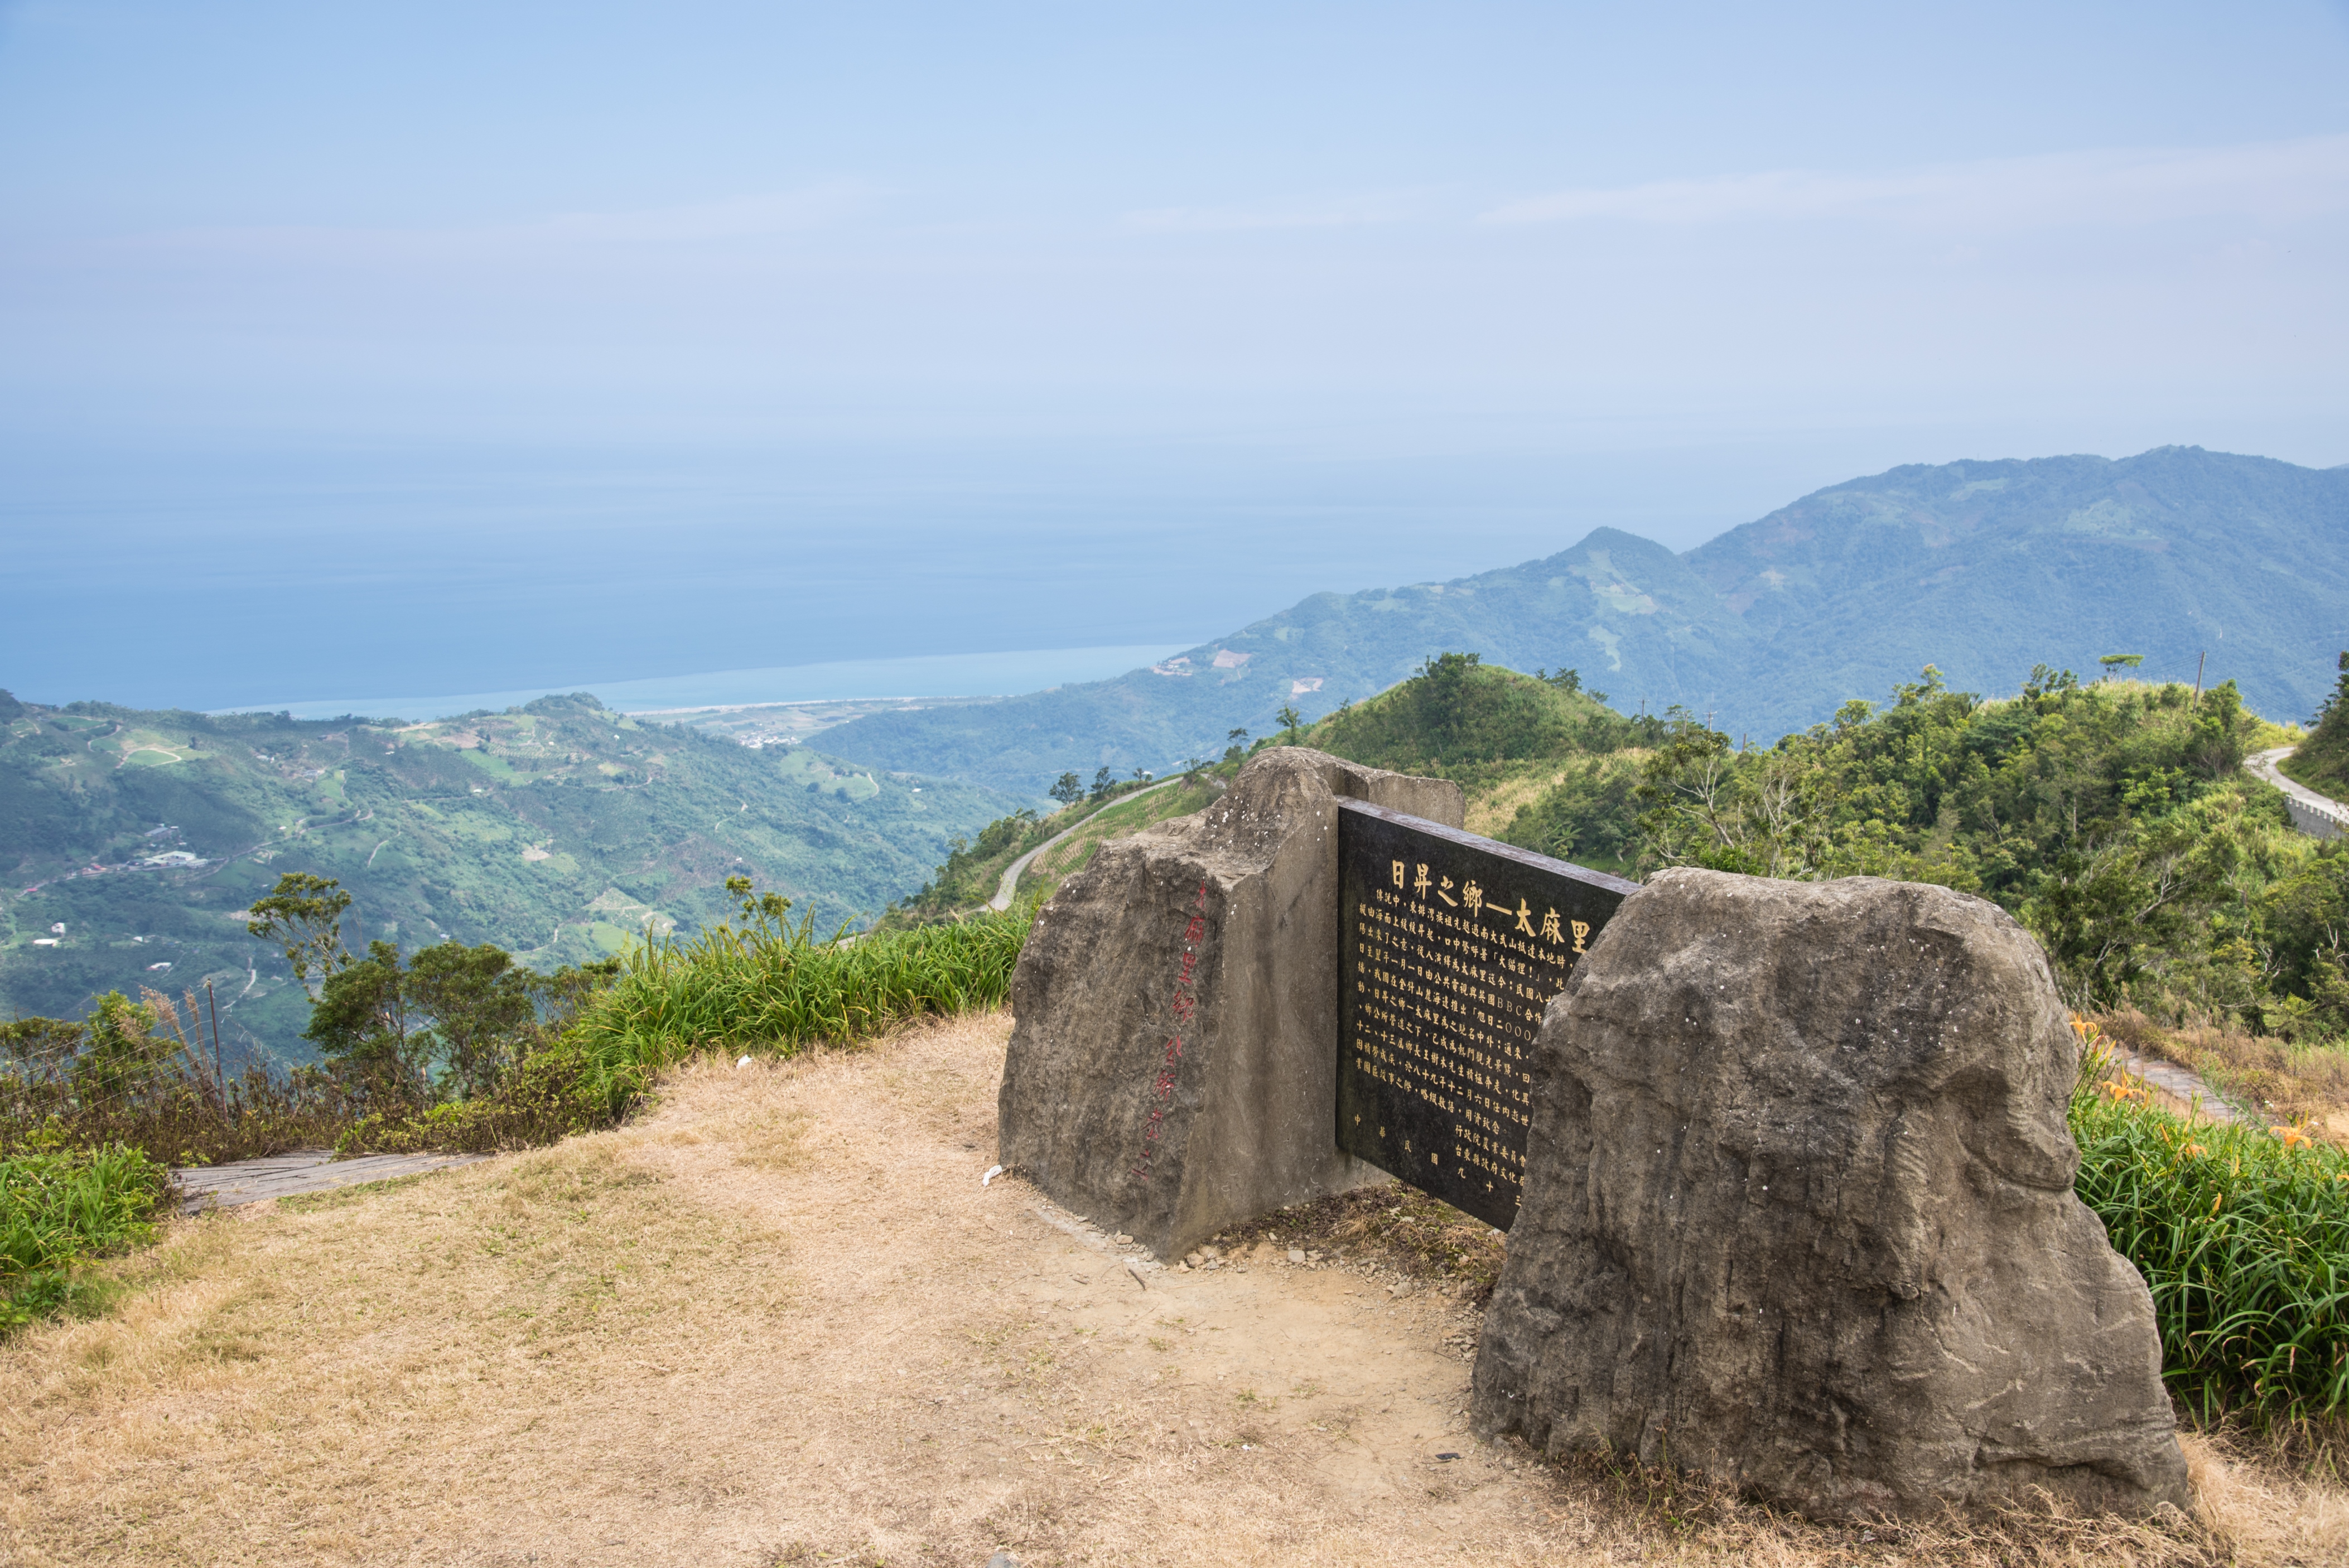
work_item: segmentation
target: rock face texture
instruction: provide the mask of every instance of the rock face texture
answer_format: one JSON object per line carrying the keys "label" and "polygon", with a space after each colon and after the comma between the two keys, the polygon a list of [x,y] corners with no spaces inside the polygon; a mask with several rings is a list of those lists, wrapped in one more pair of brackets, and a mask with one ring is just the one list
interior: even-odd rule
{"label": "rock face texture", "polygon": [[1597,1448],[1708,1473],[1816,1517],[1919,1514],[1982,1505],[2037,1486],[2082,1509],[2140,1513],[2189,1500],[2147,1288],[2071,1191],[2078,1157],[2064,1119],[2078,1052],[2036,943],[1992,903],[1940,888],[1866,878],[1804,884],[1678,869],[1660,873],[1624,903],[1547,1011],[1539,1041],[1527,1180],[1475,1365],[1473,1419],[1485,1435],[1515,1431],[1550,1453]]}
{"label": "rock face texture", "polygon": [[1064,882],[1040,912],[1011,983],[1015,1023],[999,1097],[999,1159],[1065,1207],[1172,1257],[1230,1223],[1313,1196],[1385,1178],[1336,1149],[1338,798],[1351,798],[1459,828],[1464,802],[1456,784],[1368,769],[1304,748],[1261,752],[1206,810],[1103,845],[1088,866]]}

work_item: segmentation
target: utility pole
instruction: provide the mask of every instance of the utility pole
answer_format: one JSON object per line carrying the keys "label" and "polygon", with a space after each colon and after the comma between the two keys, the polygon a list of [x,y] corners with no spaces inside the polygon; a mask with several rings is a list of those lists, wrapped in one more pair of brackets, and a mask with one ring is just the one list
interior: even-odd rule
{"label": "utility pole", "polygon": [[222,1114],[226,1114],[224,1075],[218,1027],[218,1009],[216,997],[211,982],[207,981],[205,985],[206,996],[211,1015],[211,1030],[212,1040],[214,1061],[214,1087]]}
{"label": "utility pole", "polygon": [[2198,652],[2198,668],[2192,700],[2189,705],[2189,712],[2199,708],[2199,696],[2203,678],[2204,668],[2207,658],[2207,650]]}

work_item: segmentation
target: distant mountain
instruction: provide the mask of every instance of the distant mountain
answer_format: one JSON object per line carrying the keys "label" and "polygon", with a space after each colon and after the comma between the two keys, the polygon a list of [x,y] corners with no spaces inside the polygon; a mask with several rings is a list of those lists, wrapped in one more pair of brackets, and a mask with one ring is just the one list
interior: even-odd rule
{"label": "distant mountain", "polygon": [[582,694],[428,725],[152,712],[88,702],[47,709],[0,696],[0,1014],[80,1015],[93,993],[150,985],[171,992],[210,977],[226,1008],[225,1040],[281,1059],[305,1059],[305,1004],[277,959],[233,916],[289,870],[337,877],[355,896],[346,942],[387,936],[411,949],[447,937],[502,944],[544,967],[603,954],[656,918],[690,928],[730,912],[723,878],[740,872],[792,897],[823,924],[872,915],[917,887],[962,836],[1020,803],[983,789],[891,774],[797,747],[757,750],[686,728],[632,720]]}
{"label": "distant mountain", "polygon": [[2087,456],[1905,467],[1816,492],[1682,555],[1609,528],[1551,557],[1452,582],[1314,597],[1154,668],[978,707],[870,716],[824,734],[829,750],[877,766],[944,774],[1036,795],[1061,770],[1161,769],[1185,756],[1219,754],[1231,727],[1268,734],[1286,702],[1313,717],[1393,686],[1432,654],[1458,649],[1519,670],[1573,667],[1626,712],[1680,704],[1759,741],[1821,721],[1852,696],[1875,700],[1931,662],[1960,688],[2012,693],[2040,660],[2090,672],[2102,654],[2143,654],[2142,676],[2191,681],[2204,652],[2210,681],[2233,676],[2254,708],[2277,718],[2305,717],[2324,696],[2335,652],[2349,645],[2349,468],[2315,470],[2262,459],[2166,447],[2119,461]]}
{"label": "distant mountain", "polygon": [[2349,469],[2310,469],[2271,459],[2170,447],[2116,461],[2089,456],[1906,467],[1817,493],[1702,545],[1685,559],[1766,653],[1767,667],[1723,682],[1723,701],[1744,727],[1772,735],[1816,721],[1846,696],[1874,697],[1930,660],[1960,688],[2010,693],[2037,660],[2089,670],[2101,654],[2144,654],[2143,676],[2192,681],[2199,654],[2208,653],[2209,680],[2235,677],[2252,709],[2282,721],[2306,718],[2325,697],[2337,651],[2349,645]]}

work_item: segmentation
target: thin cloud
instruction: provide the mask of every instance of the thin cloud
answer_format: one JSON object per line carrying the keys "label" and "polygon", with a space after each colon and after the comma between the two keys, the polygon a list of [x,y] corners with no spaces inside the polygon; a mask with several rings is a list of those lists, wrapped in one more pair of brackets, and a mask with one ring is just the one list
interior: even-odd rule
{"label": "thin cloud", "polygon": [[426,260],[590,253],[758,240],[835,227],[858,216],[873,203],[871,187],[838,181],[791,191],[657,208],[565,213],[505,223],[440,228],[372,228],[279,225],[177,231],[140,237],[138,248],[171,252],[318,259],[339,257]]}
{"label": "thin cloud", "polygon": [[2216,149],[2095,150],[1933,166],[1880,175],[1784,170],[1607,189],[1575,189],[1513,201],[1480,215],[1486,224],[1519,224],[1612,221],[1671,225],[1831,217],[1875,217],[1930,226],[2020,226],[2077,222],[2140,222],[2229,214],[2286,221],[2349,209],[2349,135]]}
{"label": "thin cloud", "polygon": [[723,201],[609,213],[564,214],[517,229],[519,232],[543,234],[552,239],[607,242],[672,242],[762,236],[829,226],[853,216],[867,203],[868,188],[850,182],[833,182],[791,192],[744,197]]}
{"label": "thin cloud", "polygon": [[1418,215],[1418,203],[1403,196],[1374,196],[1304,205],[1269,208],[1182,207],[1144,210],[1127,213],[1123,222],[1130,229],[1165,232],[1194,232],[1329,229],[1399,222]]}

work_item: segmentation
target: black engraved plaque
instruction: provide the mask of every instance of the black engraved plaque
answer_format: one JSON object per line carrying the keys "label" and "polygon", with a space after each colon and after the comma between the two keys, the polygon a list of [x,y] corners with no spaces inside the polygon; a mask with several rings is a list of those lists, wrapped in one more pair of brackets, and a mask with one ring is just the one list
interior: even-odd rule
{"label": "black engraved plaque", "polygon": [[1606,921],[1638,884],[1377,806],[1340,801],[1340,911],[1337,1140],[1341,1149],[1498,1228],[1507,1229],[1518,1208],[1530,1117],[1531,1055],[1545,1009]]}

